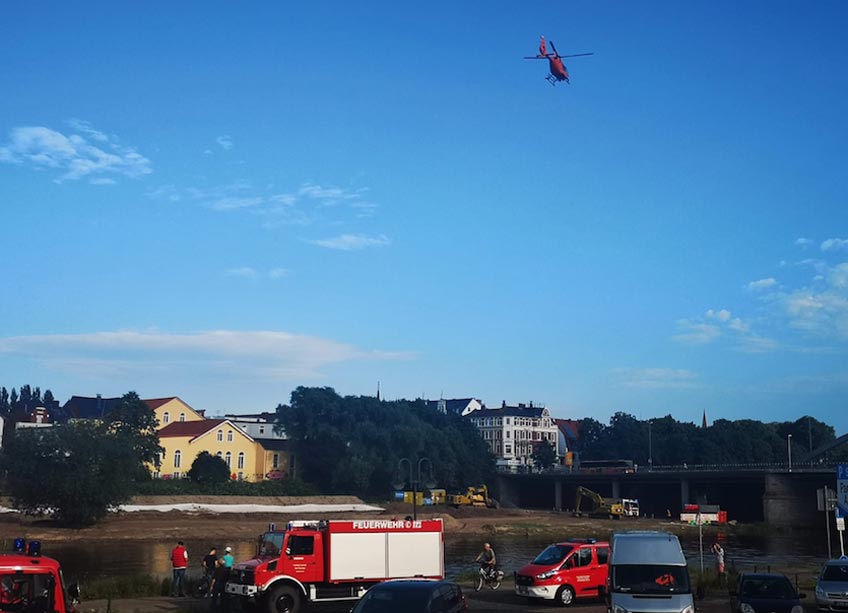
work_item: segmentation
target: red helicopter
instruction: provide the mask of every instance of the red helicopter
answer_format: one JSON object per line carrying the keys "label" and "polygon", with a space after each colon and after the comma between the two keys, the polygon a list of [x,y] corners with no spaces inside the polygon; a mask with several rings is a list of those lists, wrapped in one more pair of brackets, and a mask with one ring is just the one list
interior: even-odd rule
{"label": "red helicopter", "polygon": [[541,36],[539,48],[539,54],[535,56],[524,57],[524,59],[536,60],[545,59],[549,61],[550,74],[546,78],[553,86],[559,81],[564,81],[570,85],[569,75],[567,70],[561,58],[595,55],[592,53],[584,53],[567,55],[563,56],[559,55],[553,41],[549,41],[554,53],[548,53],[546,49],[546,42],[544,36]]}

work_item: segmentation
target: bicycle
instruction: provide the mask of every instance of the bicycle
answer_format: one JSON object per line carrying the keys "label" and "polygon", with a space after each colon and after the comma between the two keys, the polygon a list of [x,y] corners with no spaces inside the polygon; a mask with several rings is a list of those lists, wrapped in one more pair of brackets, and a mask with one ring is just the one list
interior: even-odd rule
{"label": "bicycle", "polygon": [[487,568],[480,566],[478,574],[474,585],[475,591],[479,592],[486,584],[490,589],[495,590],[499,588],[504,577],[504,572],[499,570],[494,570],[491,574]]}
{"label": "bicycle", "polygon": [[201,578],[199,582],[195,585],[191,593],[193,597],[197,599],[202,598],[209,594],[209,592],[211,585],[211,575],[204,573]]}

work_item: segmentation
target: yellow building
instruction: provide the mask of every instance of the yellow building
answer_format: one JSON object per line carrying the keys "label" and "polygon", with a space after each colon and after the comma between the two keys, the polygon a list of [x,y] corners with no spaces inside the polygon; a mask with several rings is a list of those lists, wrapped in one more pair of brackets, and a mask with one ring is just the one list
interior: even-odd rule
{"label": "yellow building", "polygon": [[158,422],[160,428],[164,427],[175,422],[184,422],[197,421],[205,419],[202,412],[197,411],[188,405],[177,397],[167,397],[169,398],[149,399],[143,401],[153,410]]}
{"label": "yellow building", "polygon": [[204,451],[222,458],[230,468],[232,478],[250,481],[257,481],[265,478],[266,452],[255,440],[227,419],[204,419],[180,401],[170,407],[187,408],[200,418],[189,419],[188,411],[184,421],[172,421],[158,431],[160,445],[164,448],[159,471],[153,473],[153,477],[166,478],[181,478],[185,476],[197,456]]}

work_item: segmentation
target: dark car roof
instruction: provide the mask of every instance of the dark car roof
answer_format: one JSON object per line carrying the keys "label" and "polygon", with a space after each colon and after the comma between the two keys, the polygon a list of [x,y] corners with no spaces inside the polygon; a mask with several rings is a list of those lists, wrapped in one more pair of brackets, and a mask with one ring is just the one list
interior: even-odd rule
{"label": "dark car roof", "polygon": [[744,573],[740,575],[740,579],[748,578],[763,579],[775,579],[780,578],[788,580],[786,576],[780,573]]}
{"label": "dark car roof", "polygon": [[455,582],[441,580],[411,579],[405,580],[393,580],[380,583],[370,589],[376,589],[394,591],[406,591],[413,590],[428,591],[443,585],[455,585]]}

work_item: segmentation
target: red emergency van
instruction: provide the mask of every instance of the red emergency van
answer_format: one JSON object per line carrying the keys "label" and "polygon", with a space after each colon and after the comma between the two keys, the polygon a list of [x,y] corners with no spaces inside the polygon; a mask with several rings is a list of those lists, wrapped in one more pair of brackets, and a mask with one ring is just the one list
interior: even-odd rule
{"label": "red emergency van", "polygon": [[515,573],[515,594],[534,599],[555,600],[560,606],[570,606],[576,599],[591,598],[599,598],[602,594],[599,588],[606,587],[610,549],[608,542],[599,542],[594,539],[571,539],[566,541],[550,545],[531,562]]}

